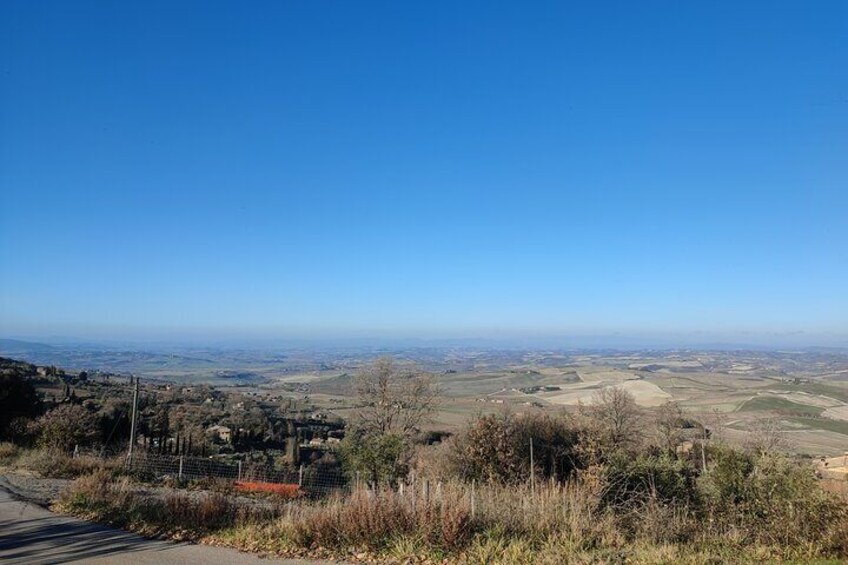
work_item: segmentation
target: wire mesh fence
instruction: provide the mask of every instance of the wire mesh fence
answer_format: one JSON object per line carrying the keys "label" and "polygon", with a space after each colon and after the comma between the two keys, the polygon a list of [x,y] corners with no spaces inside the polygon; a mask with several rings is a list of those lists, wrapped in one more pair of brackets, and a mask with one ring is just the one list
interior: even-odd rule
{"label": "wire mesh fence", "polygon": [[[512,512],[525,512],[540,500],[561,500],[565,485],[552,479],[539,481],[529,476],[523,482],[498,488],[456,478],[445,480],[431,476],[411,476],[393,481],[374,481],[357,475],[349,479],[339,467],[316,464],[300,466],[296,468],[276,468],[256,462],[233,461],[228,462],[206,457],[159,454],[139,450],[128,456],[127,451],[110,454],[131,474],[151,484],[166,484],[170,481],[195,481],[208,479],[230,483],[239,491],[249,491],[280,494],[287,498],[311,497],[318,498],[333,494],[352,495],[365,495],[375,503],[387,497],[411,506],[413,510],[421,506],[451,504],[464,506],[472,517],[480,513],[495,515],[507,507]],[[74,449],[74,455],[80,457],[97,457],[102,451]]]}
{"label": "wire mesh fence", "polygon": [[215,479],[229,481],[248,490],[267,490],[271,492],[283,491],[272,487],[262,488],[262,485],[289,485],[290,491],[310,495],[322,495],[342,491],[349,491],[352,486],[339,468],[319,465],[301,466],[295,469],[281,469],[258,463],[237,462],[228,463],[208,458],[185,456],[152,454],[144,452],[136,452],[127,458],[127,467],[129,471],[147,480],[154,481],[170,478],[181,480]]}

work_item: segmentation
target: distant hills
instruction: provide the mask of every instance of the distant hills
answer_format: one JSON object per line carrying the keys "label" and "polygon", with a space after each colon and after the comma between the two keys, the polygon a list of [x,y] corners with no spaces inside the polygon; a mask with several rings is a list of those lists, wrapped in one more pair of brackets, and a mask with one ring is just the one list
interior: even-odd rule
{"label": "distant hills", "polygon": [[0,354],[7,355],[12,355],[17,353],[36,352],[45,352],[55,350],[54,346],[45,343],[35,342],[13,339],[0,338]]}

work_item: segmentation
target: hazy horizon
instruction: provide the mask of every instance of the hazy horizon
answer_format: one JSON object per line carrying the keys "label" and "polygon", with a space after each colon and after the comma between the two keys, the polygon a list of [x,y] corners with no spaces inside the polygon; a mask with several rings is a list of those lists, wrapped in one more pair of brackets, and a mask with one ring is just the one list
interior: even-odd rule
{"label": "hazy horizon", "polygon": [[135,350],[152,349],[206,348],[270,350],[292,348],[426,348],[464,348],[557,349],[561,350],[578,349],[640,350],[649,349],[758,349],[825,348],[848,349],[848,337],[844,334],[808,334],[804,332],[771,333],[739,332],[718,333],[697,331],[673,333],[653,332],[598,332],[590,333],[562,332],[554,333],[499,331],[468,333],[442,333],[411,331],[389,333],[374,331],[324,333],[283,331],[243,332],[187,332],[164,329],[157,330],[106,333],[98,332],[69,334],[53,333],[0,334],[0,340],[40,343],[59,347],[108,348]]}

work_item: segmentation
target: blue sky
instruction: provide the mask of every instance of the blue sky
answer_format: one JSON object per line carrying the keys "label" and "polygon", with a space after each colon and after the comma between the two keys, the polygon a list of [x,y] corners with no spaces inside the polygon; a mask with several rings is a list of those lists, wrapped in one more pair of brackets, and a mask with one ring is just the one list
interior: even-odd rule
{"label": "blue sky", "polygon": [[806,335],[809,341],[848,341],[848,4],[844,2],[472,2],[36,2],[7,0],[0,5],[0,190],[0,333],[6,336],[228,334],[440,336],[604,334]]}

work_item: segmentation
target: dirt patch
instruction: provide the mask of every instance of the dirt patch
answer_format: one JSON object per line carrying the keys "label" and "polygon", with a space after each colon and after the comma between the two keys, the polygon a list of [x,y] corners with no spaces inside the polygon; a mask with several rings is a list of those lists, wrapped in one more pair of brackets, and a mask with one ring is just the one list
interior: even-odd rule
{"label": "dirt patch", "polygon": [[[673,397],[655,384],[642,380],[629,380],[604,387],[619,386],[625,389],[633,395],[637,405],[648,407],[662,405]],[[565,405],[575,405],[579,403],[590,404],[593,396],[601,387],[588,387],[575,388],[570,387],[563,393],[545,397],[550,403]]]}
{"label": "dirt patch", "polygon": [[845,455],[827,458],[821,458],[817,463],[817,468],[820,470],[825,470],[837,473],[848,474],[848,451],[844,454]]}
{"label": "dirt patch", "polygon": [[772,395],[781,397],[796,403],[825,408],[837,407],[843,405],[840,401],[824,396],[806,393],[807,392],[793,391],[789,392],[777,390],[768,390],[767,392]]}
{"label": "dirt patch", "polygon": [[848,404],[843,406],[833,407],[829,408],[822,413],[822,415],[829,418],[843,420],[848,421]]}

